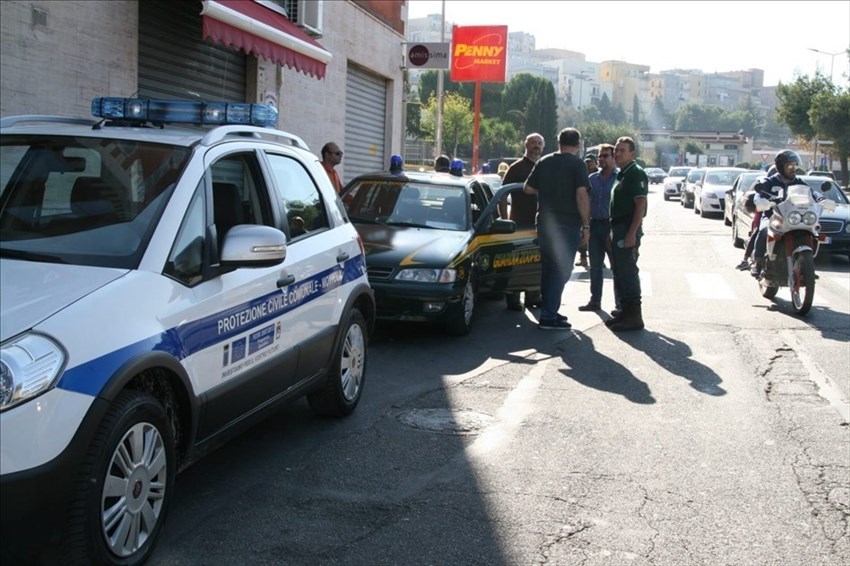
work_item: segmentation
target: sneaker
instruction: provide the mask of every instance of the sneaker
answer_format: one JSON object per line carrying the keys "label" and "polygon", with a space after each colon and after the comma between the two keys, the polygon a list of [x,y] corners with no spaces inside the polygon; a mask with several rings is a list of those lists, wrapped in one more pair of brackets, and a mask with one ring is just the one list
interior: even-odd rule
{"label": "sneaker", "polygon": [[586,259],[582,259],[575,263],[575,266],[578,266],[586,268],[588,267],[588,263]]}
{"label": "sneaker", "polygon": [[546,319],[542,319],[539,321],[538,328],[542,330],[569,330],[571,327],[571,325],[565,317],[559,316],[558,318],[551,320]]}
{"label": "sneaker", "polygon": [[743,271],[749,269],[750,265],[748,260],[742,260],[735,268],[738,270]]}
{"label": "sneaker", "polygon": [[599,303],[593,301],[589,301],[586,305],[579,306],[577,310],[585,312],[590,311],[597,311],[601,309],[601,307]]}

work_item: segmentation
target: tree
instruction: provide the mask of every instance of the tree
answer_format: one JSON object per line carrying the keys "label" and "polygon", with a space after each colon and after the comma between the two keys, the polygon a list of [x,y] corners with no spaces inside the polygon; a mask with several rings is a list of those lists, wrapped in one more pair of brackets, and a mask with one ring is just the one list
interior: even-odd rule
{"label": "tree", "polygon": [[641,128],[641,122],[640,101],[636,93],[633,98],[632,123],[635,128]]}
{"label": "tree", "polygon": [[[542,82],[551,83],[543,78],[526,73],[521,73],[513,77],[505,86],[501,101],[501,113],[500,115],[503,120],[511,120],[511,113],[517,110],[525,114],[530,97],[537,89]],[[527,129],[525,123],[517,125],[519,129],[523,131]],[[514,120],[516,115],[514,112]]]}
{"label": "tree", "polygon": [[717,106],[711,105],[689,104],[680,107],[677,112],[675,130],[680,131],[727,131],[728,125],[724,123],[724,110]]}
{"label": "tree", "polygon": [[539,83],[528,99],[526,109],[525,132],[529,133],[536,132],[541,134],[547,143],[553,143],[557,138],[557,104],[555,98],[554,87],[550,81],[544,81]]}
{"label": "tree", "polygon": [[[446,92],[443,98],[443,147],[439,149],[441,153],[446,153],[457,157],[459,145],[471,146],[473,130],[473,111],[469,100],[463,97],[458,92]],[[436,117],[436,97],[432,95],[427,104],[422,110],[422,129],[430,135],[434,136]]]}
{"label": "tree", "polygon": [[814,77],[810,78],[806,75],[798,77],[793,83],[786,85],[780,83],[776,88],[776,96],[779,102],[776,112],[778,120],[786,124],[790,129],[792,133],[808,140],[812,140],[815,136],[816,132],[809,115],[813,100],[817,95],[824,92],[835,93],[835,87],[829,79],[817,72]]}
{"label": "tree", "polygon": [[850,89],[836,93],[826,91],[820,92],[813,97],[809,114],[812,127],[819,137],[827,138],[833,142],[832,151],[838,158],[841,164],[841,173],[843,184],[847,185],[850,180],[848,173],[848,158],[850,154]]}
{"label": "tree", "polygon": [[669,156],[674,155],[680,155],[680,147],[678,141],[667,139],[662,139],[655,142],[654,151],[655,149],[655,163],[660,167],[665,168],[675,164],[677,162]]}
{"label": "tree", "polygon": [[660,97],[656,97],[653,102],[649,117],[649,129],[663,129],[672,130],[675,125],[675,117],[667,111]]}
{"label": "tree", "polygon": [[[523,151],[522,134],[509,122],[494,118],[484,118],[480,122],[479,150],[481,155],[493,158],[508,156],[520,155]],[[482,162],[487,160],[482,158]]]}
{"label": "tree", "polygon": [[[639,138],[636,130],[632,125],[625,122],[617,125],[602,121],[597,121],[584,124],[580,130],[584,141],[585,147],[590,147],[604,143],[614,144],[619,137],[626,136],[632,137],[637,142]],[[635,152],[640,155],[640,146],[639,142]]]}

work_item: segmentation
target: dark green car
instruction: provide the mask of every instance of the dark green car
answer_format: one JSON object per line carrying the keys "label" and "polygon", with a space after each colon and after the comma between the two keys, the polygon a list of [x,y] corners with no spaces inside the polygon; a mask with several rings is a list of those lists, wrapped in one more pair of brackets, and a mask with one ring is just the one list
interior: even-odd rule
{"label": "dark green car", "polygon": [[537,291],[540,285],[540,256],[536,230],[517,230],[513,221],[499,218],[497,203],[514,191],[522,191],[522,184],[504,185],[494,196],[484,180],[441,173],[420,173],[406,172],[401,174],[382,173],[357,177],[348,184],[341,197],[347,213],[363,240],[369,281],[375,293],[377,317],[385,320],[442,322],[450,334],[465,335],[471,330],[477,297],[509,291]]}

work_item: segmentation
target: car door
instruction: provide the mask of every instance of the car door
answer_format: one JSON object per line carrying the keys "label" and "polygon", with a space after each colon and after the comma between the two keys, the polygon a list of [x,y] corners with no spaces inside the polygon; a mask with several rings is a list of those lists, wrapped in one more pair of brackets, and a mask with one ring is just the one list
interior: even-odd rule
{"label": "car door", "polygon": [[522,190],[523,183],[513,183],[501,187],[485,207],[474,226],[473,247],[476,251],[475,263],[479,266],[479,290],[486,293],[493,292],[532,290],[538,290],[540,286],[541,260],[536,228],[517,230],[513,221],[498,218],[498,203],[513,192]]}
{"label": "car door", "polygon": [[293,330],[302,311],[288,301],[281,285],[292,273],[291,259],[287,257],[284,263],[270,266],[229,268],[219,261],[220,253],[229,231],[238,225],[262,225],[280,229],[281,219],[273,205],[271,194],[256,153],[250,149],[230,149],[220,146],[209,150],[204,157],[204,173],[179,233],[168,265],[191,265],[196,253],[186,253],[200,238],[204,257],[204,267],[199,281],[187,281],[191,287],[175,302],[175,310],[166,315],[188,354],[183,362],[201,407],[198,425],[198,440],[205,440],[284,393],[292,384],[299,352],[299,337]]}

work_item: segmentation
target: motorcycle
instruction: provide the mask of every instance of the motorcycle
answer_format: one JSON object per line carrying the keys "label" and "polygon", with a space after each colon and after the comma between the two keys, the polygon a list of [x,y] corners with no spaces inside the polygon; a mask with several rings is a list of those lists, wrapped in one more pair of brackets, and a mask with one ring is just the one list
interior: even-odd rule
{"label": "motorcycle", "polygon": [[819,218],[823,210],[835,209],[835,202],[827,199],[818,204],[813,197],[810,188],[806,185],[794,185],[787,188],[786,197],[775,197],[771,199],[756,199],[756,208],[763,211],[773,208],[773,212],[768,221],[767,236],[767,249],[763,271],[758,279],[761,295],[768,299],[774,298],[780,287],[786,286],[790,288],[793,309],[796,314],[802,316],[809,312],[814,298],[816,276],[815,271],[814,259],[818,251],[818,240]]}

